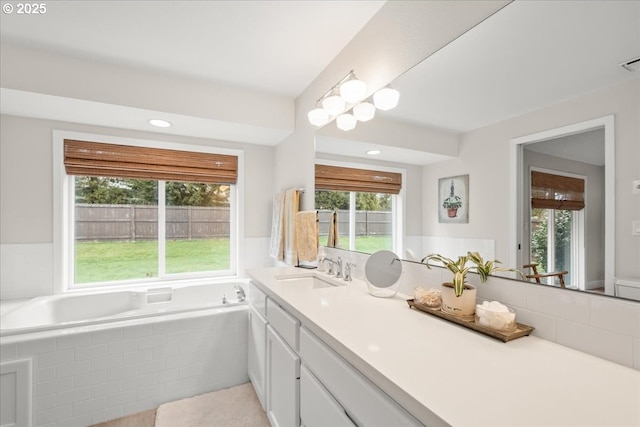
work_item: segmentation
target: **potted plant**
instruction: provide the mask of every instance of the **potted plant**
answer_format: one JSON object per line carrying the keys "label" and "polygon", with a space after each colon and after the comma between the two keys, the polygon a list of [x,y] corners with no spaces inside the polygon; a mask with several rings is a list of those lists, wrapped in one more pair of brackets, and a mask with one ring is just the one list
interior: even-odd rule
{"label": "potted plant", "polygon": [[448,217],[453,218],[457,216],[457,211],[462,205],[462,201],[460,197],[454,194],[452,194],[443,201],[443,206],[447,211]]}
{"label": "potted plant", "polygon": [[524,276],[519,270],[506,268],[497,266],[501,262],[497,260],[484,261],[483,257],[477,252],[467,252],[467,254],[459,257],[455,260],[433,253],[423,258],[421,262],[426,264],[427,268],[431,269],[431,262],[439,262],[454,274],[452,282],[446,282],[442,284],[442,310],[449,313],[462,316],[470,316],[475,313],[476,297],[476,287],[470,284],[466,283],[466,275],[470,270],[479,274],[482,283],[486,282],[489,274],[500,271],[514,271]]}

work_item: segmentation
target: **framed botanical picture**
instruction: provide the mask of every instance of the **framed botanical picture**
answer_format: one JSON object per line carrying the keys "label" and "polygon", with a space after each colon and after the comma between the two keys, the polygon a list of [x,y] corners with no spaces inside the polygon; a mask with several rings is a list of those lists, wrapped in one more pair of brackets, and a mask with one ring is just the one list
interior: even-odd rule
{"label": "framed botanical picture", "polygon": [[438,182],[438,217],[440,223],[468,223],[469,199],[469,175],[461,175],[452,177],[440,178]]}

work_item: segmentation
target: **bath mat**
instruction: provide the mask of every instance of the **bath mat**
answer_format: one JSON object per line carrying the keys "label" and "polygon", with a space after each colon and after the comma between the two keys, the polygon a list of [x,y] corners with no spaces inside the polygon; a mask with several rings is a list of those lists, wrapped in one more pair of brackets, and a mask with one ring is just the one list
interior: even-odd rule
{"label": "bath mat", "polygon": [[263,427],[270,427],[269,421],[258,400],[251,383],[246,383],[241,385],[161,405],[157,410],[155,427]]}

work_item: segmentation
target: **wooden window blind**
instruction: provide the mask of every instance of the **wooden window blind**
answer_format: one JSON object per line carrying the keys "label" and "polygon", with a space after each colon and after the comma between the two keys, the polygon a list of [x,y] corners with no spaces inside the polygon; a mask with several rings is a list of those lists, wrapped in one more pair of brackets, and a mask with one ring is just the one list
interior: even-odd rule
{"label": "wooden window blind", "polygon": [[319,190],[351,191],[358,192],[371,192],[376,193],[399,194],[402,187],[402,177],[400,173],[386,172],[371,170],[321,165],[315,165],[315,187]]}
{"label": "wooden window blind", "polygon": [[584,179],[557,175],[535,171],[531,171],[531,204],[532,208],[556,209],[569,210],[580,210],[585,207],[584,194]]}
{"label": "wooden window blind", "polygon": [[236,184],[238,171],[238,156],[194,152],[102,143],[65,139],[64,144],[64,161],[66,174],[73,175],[113,177],[221,184]]}

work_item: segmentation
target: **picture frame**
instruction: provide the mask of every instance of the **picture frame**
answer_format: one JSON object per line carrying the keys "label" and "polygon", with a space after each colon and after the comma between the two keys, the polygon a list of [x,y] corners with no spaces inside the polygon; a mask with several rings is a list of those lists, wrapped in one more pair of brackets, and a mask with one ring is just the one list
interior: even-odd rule
{"label": "picture frame", "polygon": [[438,179],[438,213],[439,223],[469,223],[469,174],[442,178]]}

